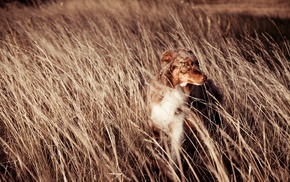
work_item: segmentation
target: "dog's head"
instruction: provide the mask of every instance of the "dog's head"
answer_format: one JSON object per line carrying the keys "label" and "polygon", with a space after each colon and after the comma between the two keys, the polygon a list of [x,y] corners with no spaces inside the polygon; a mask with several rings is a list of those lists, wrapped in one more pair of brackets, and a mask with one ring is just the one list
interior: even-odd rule
{"label": "dog's head", "polygon": [[174,86],[179,85],[183,87],[187,85],[188,84],[197,85],[201,85],[207,80],[207,76],[201,71],[200,72],[199,63],[197,59],[191,50],[185,49],[180,49],[176,50],[168,50],[163,53],[161,57],[162,69],[161,74],[165,75],[172,83],[170,83]]}

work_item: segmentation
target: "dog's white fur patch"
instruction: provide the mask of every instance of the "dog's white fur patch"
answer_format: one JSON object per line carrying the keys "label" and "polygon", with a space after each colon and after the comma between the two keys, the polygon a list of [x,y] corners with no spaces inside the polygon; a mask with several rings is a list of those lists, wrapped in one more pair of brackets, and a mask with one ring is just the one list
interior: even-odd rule
{"label": "dog's white fur patch", "polygon": [[186,100],[186,96],[181,89],[182,88],[176,88],[178,89],[173,89],[166,92],[161,102],[159,103],[155,103],[152,108],[151,117],[152,120],[156,126],[162,130],[170,135],[171,135],[172,148],[173,150],[172,152],[176,153],[175,149],[176,150],[179,146],[179,142],[180,143],[183,137],[183,126],[184,118],[185,116],[183,112],[177,113],[178,108],[179,108],[183,105]]}
{"label": "dog's white fur patch", "polygon": [[161,129],[162,129],[166,132],[167,131],[169,131],[169,127],[170,123],[176,122],[183,121],[184,116],[181,114],[175,114],[175,113],[180,106],[183,105],[186,97],[183,92],[179,89],[172,89],[174,90],[167,91],[164,95],[163,100],[159,103],[155,103],[152,108],[151,118],[154,123]]}

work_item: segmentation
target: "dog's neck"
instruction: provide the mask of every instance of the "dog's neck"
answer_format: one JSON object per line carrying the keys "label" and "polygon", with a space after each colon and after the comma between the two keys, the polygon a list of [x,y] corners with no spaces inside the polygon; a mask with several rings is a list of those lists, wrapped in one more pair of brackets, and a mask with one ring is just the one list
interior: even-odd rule
{"label": "dog's neck", "polygon": [[190,95],[192,89],[192,85],[188,84],[186,86],[182,87],[183,91],[186,95]]}
{"label": "dog's neck", "polygon": [[180,86],[181,82],[180,84],[179,80],[174,79],[170,73],[166,73],[168,74],[160,74],[159,77],[160,80],[165,86],[176,89],[176,88],[181,87],[181,90],[187,95],[189,95],[191,91],[192,86],[189,84],[188,84],[185,86]]}

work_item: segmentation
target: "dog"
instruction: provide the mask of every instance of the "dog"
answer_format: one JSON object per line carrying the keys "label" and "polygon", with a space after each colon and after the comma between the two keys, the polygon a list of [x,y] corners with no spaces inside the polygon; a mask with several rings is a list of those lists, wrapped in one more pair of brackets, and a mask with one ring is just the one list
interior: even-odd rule
{"label": "dog", "polygon": [[169,151],[171,159],[171,165],[182,167],[180,156],[180,150],[182,141],[184,137],[184,123],[188,121],[186,119],[190,109],[187,103],[192,89],[192,85],[202,85],[207,81],[207,77],[200,69],[198,60],[191,50],[187,49],[178,49],[174,50],[168,50],[163,53],[160,60],[161,62],[161,71],[152,80],[147,93],[147,101],[148,111],[150,114],[149,126],[151,127],[155,137],[157,140],[164,133],[169,137],[170,147]]}

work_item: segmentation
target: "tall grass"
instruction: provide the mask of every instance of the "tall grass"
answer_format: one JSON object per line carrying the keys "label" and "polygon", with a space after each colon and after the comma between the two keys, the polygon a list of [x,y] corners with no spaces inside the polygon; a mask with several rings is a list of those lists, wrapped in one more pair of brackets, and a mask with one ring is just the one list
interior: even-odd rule
{"label": "tall grass", "polygon": [[101,2],[85,1],[81,3],[72,1],[68,3],[49,5],[37,9],[27,8],[2,10],[0,18],[0,60],[0,72],[1,176],[1,180],[9,181],[162,181],[168,179],[163,167],[168,165],[166,155],[161,155],[153,144],[152,134],[147,124],[148,117],[145,101],[145,88],[151,76],[159,71],[159,56],[165,49],[183,47],[191,48],[199,59],[203,71],[211,78],[224,94],[224,101],[218,109],[223,121],[214,134],[210,134],[200,122],[197,152],[187,156],[189,168],[185,176],[186,181],[208,180],[227,181],[289,181],[290,156],[289,109],[290,98],[289,87],[290,70],[289,59],[289,40],[283,39],[278,42],[269,35],[253,31],[241,31],[238,39],[235,34],[237,29],[243,29],[251,24],[243,24],[239,17],[222,15],[191,8],[186,4],[171,2],[163,3],[140,1],[128,1]]}

